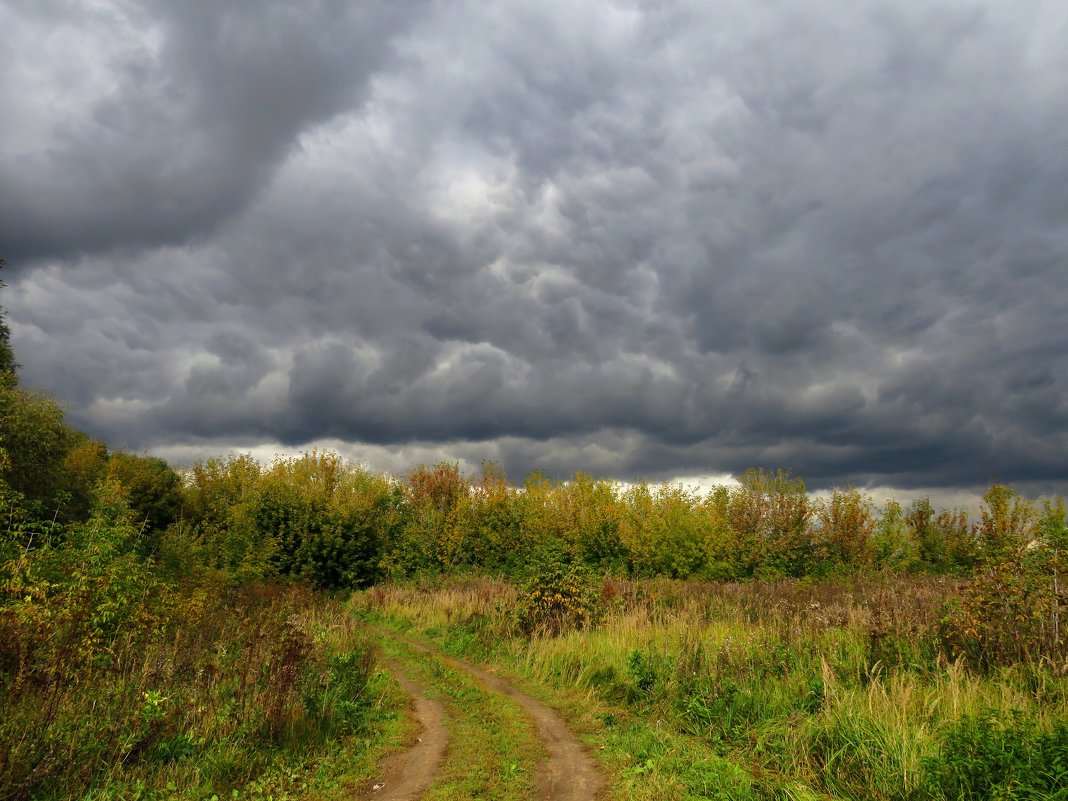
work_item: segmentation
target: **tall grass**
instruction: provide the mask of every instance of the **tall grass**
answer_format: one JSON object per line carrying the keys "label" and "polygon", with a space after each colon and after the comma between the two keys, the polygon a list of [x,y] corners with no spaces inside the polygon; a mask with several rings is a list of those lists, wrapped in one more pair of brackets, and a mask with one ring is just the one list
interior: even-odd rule
{"label": "tall grass", "polygon": [[[374,667],[374,650],[338,605],[303,589],[251,584],[234,590],[221,585],[202,584],[166,598],[166,610],[144,625],[127,624],[122,634],[88,652],[83,641],[57,625],[51,645],[28,654],[20,670],[0,674],[5,700],[0,726],[0,799],[73,798],[86,794],[122,796],[184,793],[204,797],[230,792],[256,778],[273,759],[299,761],[335,737],[357,733],[365,724],[368,686]],[[7,645],[29,639],[14,613],[0,619],[0,633]]]}
{"label": "tall grass", "polygon": [[[817,584],[787,581],[738,584],[667,581],[623,582],[605,579],[600,588],[602,616],[598,626],[557,634],[519,635],[514,610],[522,601],[520,591],[506,583],[481,580],[454,581],[435,586],[385,586],[354,596],[355,607],[411,627],[449,647],[504,664],[545,687],[585,694],[592,700],[694,739],[720,771],[745,776],[743,797],[815,797],[905,799],[969,797],[957,780],[996,771],[971,734],[974,720],[1006,732],[1004,742],[1043,742],[1047,753],[1068,758],[1068,744],[1055,736],[1068,718],[1068,681],[1043,667],[1025,664],[978,673],[947,657],[940,637],[945,604],[960,591],[953,579],[873,578]],[[1026,768],[1015,764],[1002,770],[1006,784],[992,789],[1024,797],[1031,791],[1055,795],[1061,785],[1052,768]],[[962,764],[974,759],[973,771],[947,771],[946,765]]]}

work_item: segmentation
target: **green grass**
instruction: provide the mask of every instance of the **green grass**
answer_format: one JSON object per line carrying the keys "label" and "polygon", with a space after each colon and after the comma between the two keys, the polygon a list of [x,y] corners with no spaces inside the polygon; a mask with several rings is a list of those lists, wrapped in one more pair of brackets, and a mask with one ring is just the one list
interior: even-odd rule
{"label": "green grass", "polygon": [[[889,586],[767,584],[742,587],[659,582],[624,585],[609,601],[598,627],[551,636],[521,637],[508,610],[515,607],[516,588],[497,582],[464,579],[429,588],[388,586],[354,596],[352,609],[434,643],[447,652],[489,664],[562,711],[613,775],[615,798],[870,799],[901,801],[969,797],[955,782],[970,774],[952,765],[990,765],[994,784],[982,786],[989,797],[1060,797],[1060,732],[1068,719],[1067,680],[1043,668],[1024,665],[979,674],[939,656],[936,634],[943,589],[937,582]],[[971,718],[1010,730],[1021,714],[1033,728],[1003,741],[1043,743],[1043,763],[1002,764],[986,753],[994,747],[977,736],[953,737]]]}
{"label": "green grass", "polygon": [[[364,782],[373,775],[379,762],[386,754],[398,750],[414,728],[413,720],[397,711],[405,707],[405,696],[386,672],[378,671],[369,684],[377,699],[368,711],[364,734],[338,738],[319,749],[301,754],[291,750],[260,754],[255,776],[227,789],[214,786],[220,772],[250,768],[249,754],[218,747],[205,751],[169,772],[131,775],[118,771],[81,797],[86,801],[186,798],[201,799],[246,799],[258,801],[295,801],[299,799],[316,799],[320,801],[349,798],[353,787]],[[43,797],[65,797],[58,794]]]}
{"label": "green grass", "polygon": [[26,642],[22,678],[1,678],[4,712],[0,719],[0,799],[32,799],[281,798],[330,793],[370,774],[382,753],[400,746],[405,722],[397,712],[406,701],[387,674],[375,669],[376,650],[338,603],[306,591],[283,587],[249,586],[235,590],[222,587],[201,588],[166,599],[163,612],[129,635],[99,644],[74,636],[60,624],[72,615],[56,603],[41,608],[55,612],[52,635]]}

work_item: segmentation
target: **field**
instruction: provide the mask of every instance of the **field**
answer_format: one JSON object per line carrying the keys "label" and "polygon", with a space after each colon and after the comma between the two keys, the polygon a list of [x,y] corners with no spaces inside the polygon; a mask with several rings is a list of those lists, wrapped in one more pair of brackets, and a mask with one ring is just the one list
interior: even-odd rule
{"label": "field", "polygon": [[[407,799],[458,800],[727,799],[1068,799],[1068,645],[1061,619],[1068,528],[1064,502],[1030,500],[1001,485],[989,488],[977,519],[921,501],[878,508],[855,487],[815,498],[789,473],[754,470],[704,496],[678,486],[626,485],[582,476],[560,483],[535,474],[516,487],[488,465],[480,478],[463,477],[455,465],[420,466],[401,480],[316,452],[264,466],[240,454],[202,463],[181,475],[161,460],[116,452],[69,430],[47,400],[7,387],[26,425],[55,434],[55,454],[36,447],[43,437],[4,440],[22,448],[0,466],[0,801],[99,799]],[[416,757],[430,707],[438,711],[434,756]]]}
{"label": "field", "polygon": [[376,587],[353,596],[352,613],[437,645],[446,652],[491,666],[564,711],[611,775],[614,798],[906,799],[1068,798],[1068,681],[1044,667],[1021,665],[978,673],[947,659],[938,639],[944,606],[959,588],[947,579],[868,579],[851,582],[714,584],[671,581],[601,581],[596,620],[581,628],[523,634],[516,610],[523,608],[525,592],[506,582],[476,579]]}

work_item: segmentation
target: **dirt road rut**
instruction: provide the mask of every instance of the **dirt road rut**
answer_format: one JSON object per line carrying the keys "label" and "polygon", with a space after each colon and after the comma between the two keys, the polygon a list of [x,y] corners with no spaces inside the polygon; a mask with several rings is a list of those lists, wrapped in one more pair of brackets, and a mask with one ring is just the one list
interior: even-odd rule
{"label": "dirt road rut", "polygon": [[413,801],[421,796],[431,784],[443,760],[448,742],[448,732],[444,723],[446,712],[442,703],[426,696],[425,689],[411,681],[396,664],[387,662],[386,666],[396,679],[401,688],[412,697],[414,715],[421,727],[421,732],[415,744],[384,762],[380,777],[357,796],[363,801]]}
{"label": "dirt road rut", "polygon": [[606,779],[582,744],[570,730],[558,713],[534,698],[521,692],[502,678],[480,668],[447,656],[425,645],[406,638],[397,638],[411,648],[434,655],[454,668],[472,675],[492,691],[506,696],[515,701],[530,717],[549,755],[547,760],[539,768],[537,778],[538,801],[594,801],[602,796],[606,783]]}

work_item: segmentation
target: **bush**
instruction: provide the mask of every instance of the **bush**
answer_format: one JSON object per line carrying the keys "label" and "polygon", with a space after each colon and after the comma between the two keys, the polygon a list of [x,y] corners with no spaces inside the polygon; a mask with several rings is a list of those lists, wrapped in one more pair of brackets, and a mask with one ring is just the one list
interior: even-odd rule
{"label": "bush", "polygon": [[1021,801],[1051,801],[1068,798],[1068,724],[1058,723],[1051,731],[1042,731],[1034,720],[1017,713],[1008,722],[990,711],[980,715],[963,717],[943,735],[940,755],[924,761],[924,787],[932,796],[963,801],[989,801],[993,799],[1017,799]]}
{"label": "bush", "polygon": [[549,542],[538,551],[533,568],[522,588],[516,611],[516,621],[521,631],[528,635],[538,633],[558,634],[568,630],[587,628],[595,623],[599,613],[599,588],[591,573],[580,563],[572,558],[559,543]]}
{"label": "bush", "polygon": [[[132,521],[122,488],[107,482],[100,487],[90,520],[69,530],[59,543],[8,535],[19,547],[2,549],[0,567],[0,691],[5,712],[0,718],[0,800],[79,797],[91,788],[117,787],[117,795],[139,782],[149,787],[174,779],[190,792],[203,785],[228,791],[263,769],[273,753],[306,753],[322,746],[330,736],[361,731],[368,701],[364,689],[374,664],[374,649],[356,638],[354,628],[340,616],[340,607],[303,588],[248,584],[235,588],[190,570],[176,582],[135,552],[141,529]],[[316,704],[305,703],[309,689],[318,692]]]}
{"label": "bush", "polygon": [[980,523],[976,528],[979,564],[970,583],[943,620],[942,634],[949,649],[975,666],[986,667],[1024,662],[1050,664],[1058,671],[1068,671],[1068,641],[1061,633],[1061,555],[1064,544],[1064,506],[1047,504],[1044,515],[1040,517],[1033,504],[1006,487],[994,486],[986,493]]}

